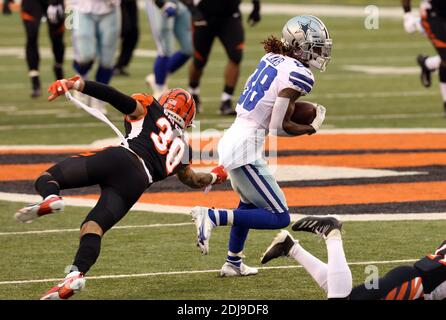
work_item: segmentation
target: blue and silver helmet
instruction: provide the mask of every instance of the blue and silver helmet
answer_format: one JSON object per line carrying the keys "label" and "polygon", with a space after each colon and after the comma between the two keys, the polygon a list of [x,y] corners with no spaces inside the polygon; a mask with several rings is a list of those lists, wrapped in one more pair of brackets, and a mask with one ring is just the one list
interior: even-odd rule
{"label": "blue and silver helmet", "polygon": [[309,15],[304,15],[300,16],[296,16],[288,21],[283,28],[281,42],[287,47],[293,47],[295,50],[295,57],[300,60],[300,61],[320,70],[320,71],[324,71],[331,58],[332,42],[328,30],[322,21],[317,17]]}

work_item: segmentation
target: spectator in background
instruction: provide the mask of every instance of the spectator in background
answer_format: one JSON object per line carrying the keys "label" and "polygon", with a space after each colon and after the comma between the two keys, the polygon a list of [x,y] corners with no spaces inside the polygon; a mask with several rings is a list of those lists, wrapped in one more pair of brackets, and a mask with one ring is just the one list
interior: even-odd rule
{"label": "spectator in background", "polygon": [[[199,96],[200,92],[200,81],[215,37],[218,37],[225,49],[229,60],[225,70],[224,79],[224,86],[221,98],[220,115],[235,115],[235,111],[232,106],[232,98],[239,76],[244,44],[244,30],[239,6],[242,0],[229,0],[225,1],[213,0],[209,0],[195,1],[189,0],[192,2],[191,9],[193,17],[194,32],[193,36],[194,52],[194,58],[189,70],[189,92],[192,93],[197,105],[197,110],[201,112],[201,105]],[[259,0],[252,0],[253,5],[253,9],[248,19],[251,27],[260,21],[260,4]]]}
{"label": "spectator in background", "polygon": [[2,11],[4,15],[10,15],[12,13],[10,7],[10,3],[13,3],[13,0],[3,0],[3,6]]}
{"label": "spectator in background", "polygon": [[31,97],[35,98],[41,96],[41,85],[39,68],[40,60],[38,45],[38,37],[41,20],[43,16],[47,17],[48,26],[52,49],[55,61],[53,67],[53,69],[56,80],[64,78],[63,71],[63,64],[65,47],[63,42],[64,28],[64,17],[65,17],[63,0],[22,0],[21,5],[21,16],[26,32],[26,59],[32,87]]}
{"label": "spectator in background", "polygon": [[[73,65],[75,70],[83,79],[87,79],[88,73],[92,67],[93,63],[97,59],[99,65],[95,77],[95,81],[105,84],[109,84],[113,74],[113,65],[114,55],[116,50],[121,29],[120,0],[72,0],[71,2],[74,15],[77,20],[77,27],[73,28],[72,37],[74,56],[74,61]],[[95,98],[91,98],[89,102],[90,106],[101,111],[105,114],[107,113],[104,102]],[[77,95],[77,98],[87,103],[85,96]]]}
{"label": "spectator in background", "polygon": [[121,52],[114,68],[114,75],[130,76],[125,69],[129,64],[132,58],[133,52],[137,45],[139,36],[137,0],[121,0],[121,14],[122,18],[121,43]]}
{"label": "spectator in background", "polygon": [[[153,67],[153,73],[146,77],[146,84],[151,87],[153,91],[153,95],[157,98],[167,90],[167,76],[175,72],[186,63],[193,53],[191,26],[191,16],[186,6],[181,2],[177,0],[147,0],[147,13],[153,36],[155,42],[157,47],[157,55]],[[174,54],[173,45],[173,41],[174,37],[178,41],[180,48]]]}

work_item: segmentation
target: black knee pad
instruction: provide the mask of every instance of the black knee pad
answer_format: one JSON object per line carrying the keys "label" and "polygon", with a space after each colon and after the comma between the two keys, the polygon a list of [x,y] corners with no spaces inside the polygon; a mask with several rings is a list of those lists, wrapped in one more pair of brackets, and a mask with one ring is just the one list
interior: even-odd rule
{"label": "black knee pad", "polygon": [[207,63],[207,57],[205,58],[198,58],[195,56],[194,55],[193,62],[196,68],[200,69],[200,70],[204,68]]}
{"label": "black knee pad", "polygon": [[46,172],[40,176],[35,180],[34,184],[34,188],[38,191],[41,186],[44,185],[49,182],[54,182],[57,184],[58,184],[57,180],[51,174],[47,172]]}
{"label": "black knee pad", "polygon": [[228,54],[230,61],[236,64],[240,64],[242,60],[243,55],[243,51],[241,49],[233,48]]}

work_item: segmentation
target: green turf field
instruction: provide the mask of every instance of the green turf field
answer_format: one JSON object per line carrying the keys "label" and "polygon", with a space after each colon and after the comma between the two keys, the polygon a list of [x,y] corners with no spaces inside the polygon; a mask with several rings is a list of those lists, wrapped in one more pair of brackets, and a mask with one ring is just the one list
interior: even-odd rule
{"label": "green turf field", "polygon": [[[187,215],[131,212],[117,226],[138,226],[160,224],[189,223],[184,225],[111,230],[104,239],[100,258],[89,274],[90,277],[109,275],[134,275],[148,273],[164,273],[133,278],[129,277],[87,280],[86,290],[73,298],[80,299],[324,299],[323,293],[304,270],[294,268],[261,270],[257,276],[236,279],[220,278],[217,271],[189,274],[187,271],[218,270],[225,261],[229,228],[224,227],[214,230],[211,240],[211,254],[203,257],[195,246],[194,239],[195,229]],[[44,230],[77,229],[88,209],[70,207],[62,214],[42,218],[29,225],[17,224],[11,215],[21,204],[0,202],[0,238],[2,242],[2,258],[0,262],[0,299],[36,299],[54,283],[50,282],[6,285],[5,281],[60,278],[66,265],[70,264],[77,248],[78,232],[69,232],[19,235],[3,233]],[[446,221],[407,222],[345,222],[344,242],[346,255],[349,262],[385,261],[417,259],[433,250],[443,240]],[[274,231],[251,231],[245,252],[247,265],[260,266],[259,258],[277,232]],[[304,247],[322,259],[326,259],[325,242],[313,235],[294,233]],[[351,265],[355,284],[361,283],[366,277],[364,270],[367,264]],[[285,258],[270,262],[267,266],[296,266],[293,260]],[[401,263],[373,263],[379,268],[380,275]],[[185,274],[165,274],[185,270]]]}
{"label": "green turf field", "polygon": [[[442,107],[436,76],[431,90],[421,87],[417,74],[395,74],[373,75],[345,70],[350,65],[382,67],[415,67],[415,56],[419,53],[433,53],[430,43],[421,35],[408,35],[404,33],[401,20],[392,19],[380,19],[380,30],[366,30],[362,18],[326,18],[325,20],[334,41],[333,59],[325,73],[316,72],[316,84],[312,94],[305,99],[316,101],[326,106],[328,110],[325,128],[394,127],[445,127],[445,121],[441,115]],[[63,99],[50,104],[44,97],[36,100],[29,99],[29,86],[24,60],[16,55],[23,55],[24,36],[19,16],[15,15],[0,19],[0,50],[15,50],[13,54],[7,55],[3,52],[1,57],[0,74],[0,122],[1,144],[71,144],[86,143],[113,136],[112,131]],[[229,126],[231,119],[216,116],[222,85],[222,77],[226,59],[222,47],[216,42],[202,82],[202,96],[205,112],[200,117],[202,129],[211,128],[223,129]],[[289,16],[267,15],[257,27],[246,27],[247,45],[237,92],[240,92],[246,78],[254,69],[262,53],[262,46],[258,43],[270,34],[279,35],[282,26]],[[153,58],[135,57],[130,67],[131,78],[114,78],[111,84],[124,91],[129,93],[147,90],[143,81],[145,75],[151,71]],[[139,49],[154,49],[146,16],[141,12],[141,36]],[[51,59],[44,58],[41,65],[44,87],[52,81]],[[170,79],[169,85],[187,87],[187,71],[184,67],[176,76]],[[41,29],[41,47],[49,48],[45,24]],[[115,111],[111,111],[111,118],[119,124],[122,117]],[[67,75],[72,74],[71,61],[68,57],[65,66]],[[69,33],[65,39],[70,42]]]}

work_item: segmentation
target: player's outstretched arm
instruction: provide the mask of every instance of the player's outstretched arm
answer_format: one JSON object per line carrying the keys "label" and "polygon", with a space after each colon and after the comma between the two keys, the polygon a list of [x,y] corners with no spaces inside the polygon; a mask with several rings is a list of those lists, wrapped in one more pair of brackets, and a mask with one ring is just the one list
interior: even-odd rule
{"label": "player's outstretched arm", "polygon": [[273,109],[272,115],[269,127],[271,134],[281,136],[297,136],[307,134],[312,134],[316,132],[315,128],[310,125],[304,125],[298,124],[292,121],[291,118],[294,112],[295,105],[295,101],[301,96],[301,93],[291,88],[286,88],[281,91],[276,99]]}
{"label": "player's outstretched arm", "polygon": [[55,99],[60,95],[64,94],[66,90],[76,90],[93,97],[108,103],[124,114],[128,115],[133,120],[144,116],[145,110],[140,102],[110,86],[92,81],[85,81],[77,76],[67,79],[57,80],[51,84],[48,90],[51,94],[48,98],[49,102]]}
{"label": "player's outstretched arm", "polygon": [[227,174],[222,165],[215,168],[209,173],[198,173],[193,170],[190,166],[188,166],[178,172],[177,175],[180,181],[184,184],[192,188],[198,189],[207,187],[208,185],[219,184],[227,180]]}

